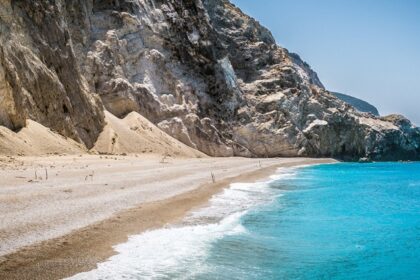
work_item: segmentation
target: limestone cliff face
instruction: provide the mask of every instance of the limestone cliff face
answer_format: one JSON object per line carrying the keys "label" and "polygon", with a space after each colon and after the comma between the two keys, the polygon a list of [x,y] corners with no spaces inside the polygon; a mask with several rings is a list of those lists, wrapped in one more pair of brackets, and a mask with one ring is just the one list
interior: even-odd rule
{"label": "limestone cliff face", "polygon": [[85,143],[88,147],[92,146],[103,125],[103,113],[102,106],[98,98],[88,90],[87,85],[78,65],[73,48],[73,43],[68,29],[64,8],[59,1],[19,1],[1,0],[0,7],[0,124],[15,130],[22,128],[25,124],[25,119],[31,119],[55,130],[64,135]]}
{"label": "limestone cliff face", "polygon": [[61,0],[21,1],[1,0],[0,95],[0,124],[13,128],[23,127],[25,118],[34,119],[91,147],[103,125],[102,105],[117,117],[123,117],[133,111],[140,113],[172,136],[192,147],[214,156],[331,156],[355,159],[366,157],[377,160],[398,159],[415,159],[420,157],[420,131],[404,118],[396,116],[381,119],[372,115],[360,113],[325,90],[314,71],[300,57],[277,45],[270,32],[226,0],[139,0],[65,1]]}

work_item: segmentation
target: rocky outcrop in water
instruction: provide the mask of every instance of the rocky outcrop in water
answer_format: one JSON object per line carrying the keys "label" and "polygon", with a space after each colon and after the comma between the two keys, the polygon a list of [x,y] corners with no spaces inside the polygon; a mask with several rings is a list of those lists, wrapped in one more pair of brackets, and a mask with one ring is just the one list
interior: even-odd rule
{"label": "rocky outcrop in water", "polygon": [[401,117],[382,118],[359,112],[324,89],[315,72],[300,57],[277,45],[270,32],[226,0],[179,0],[59,1],[19,1],[1,0],[0,5],[0,124],[13,129],[21,129],[26,118],[35,120],[62,134],[92,147],[104,125],[103,108],[121,118],[133,111],[140,113],[163,130],[187,145],[214,156],[328,156],[355,159],[366,157],[377,160],[398,159],[417,159],[420,154],[420,132],[407,120]]}

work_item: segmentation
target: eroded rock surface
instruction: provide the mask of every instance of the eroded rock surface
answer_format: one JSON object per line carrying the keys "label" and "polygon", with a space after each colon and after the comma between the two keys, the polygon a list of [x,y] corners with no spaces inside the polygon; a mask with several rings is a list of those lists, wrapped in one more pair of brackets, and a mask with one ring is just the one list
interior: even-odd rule
{"label": "eroded rock surface", "polygon": [[103,110],[99,99],[88,90],[84,77],[80,71],[73,48],[73,42],[67,27],[66,13],[60,1],[19,1],[1,0],[0,8],[0,124],[15,130],[22,128],[25,124],[25,119],[31,119],[55,130],[63,135],[68,136],[91,147],[103,126]]}
{"label": "eroded rock surface", "polygon": [[377,160],[400,159],[418,159],[420,155],[420,131],[400,115],[382,118],[360,112],[335,97],[326,90],[315,72],[300,57],[277,45],[269,31],[226,0],[189,0],[49,1],[16,1],[2,0],[0,6],[5,12],[1,12],[0,83],[0,124],[15,129],[23,126],[25,118],[31,118],[67,136],[92,146],[104,124],[102,106],[117,117],[123,117],[133,111],[138,112],[166,132],[187,145],[214,156],[253,156],[264,157],[287,156],[325,156],[349,159],[367,158]]}

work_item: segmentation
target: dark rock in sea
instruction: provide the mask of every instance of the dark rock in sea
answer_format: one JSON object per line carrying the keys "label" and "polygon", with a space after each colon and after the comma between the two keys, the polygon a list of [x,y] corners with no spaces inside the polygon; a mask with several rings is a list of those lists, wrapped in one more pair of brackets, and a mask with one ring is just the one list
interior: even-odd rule
{"label": "dark rock in sea", "polygon": [[324,89],[315,72],[300,57],[277,45],[271,33],[254,19],[246,15],[227,0],[99,1],[21,1],[0,1],[0,124],[16,130],[25,125],[25,119],[30,118],[91,148],[104,124],[103,107],[120,118],[135,110],[180,141],[213,156],[232,156],[263,157],[292,156],[335,157],[350,159],[366,158],[376,160],[420,159],[420,132],[409,121],[401,117],[379,117],[361,112]]}

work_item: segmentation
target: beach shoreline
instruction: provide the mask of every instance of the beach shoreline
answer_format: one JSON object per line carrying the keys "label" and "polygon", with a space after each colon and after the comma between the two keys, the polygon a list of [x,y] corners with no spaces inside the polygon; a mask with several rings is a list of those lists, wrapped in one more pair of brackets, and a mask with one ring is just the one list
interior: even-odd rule
{"label": "beach shoreline", "polygon": [[[278,168],[334,162],[330,159],[285,158],[281,159],[218,159],[210,158],[208,159],[185,159],[172,161],[173,170],[168,167],[163,168],[157,163],[158,177],[150,182],[156,184],[167,175],[171,184],[167,188],[179,188],[179,176],[183,176],[179,169],[184,169],[196,165],[203,165],[196,170],[191,171],[197,176],[189,178],[196,184],[175,192],[164,193],[164,191],[156,190],[160,195],[150,196],[150,199],[114,213],[109,217],[73,230],[66,234],[19,248],[14,252],[0,256],[0,278],[7,279],[59,279],[67,277],[96,268],[97,263],[104,261],[115,254],[112,246],[125,242],[129,236],[179,222],[192,210],[206,204],[211,197],[235,182],[253,182],[266,178],[275,173]],[[128,158],[123,158],[106,170],[112,178],[113,172],[122,178],[128,176],[122,172],[122,167],[129,164],[134,171],[138,168],[156,164],[157,158],[144,159]],[[100,159],[96,156],[91,156],[84,159],[76,159],[75,166],[81,166],[89,162],[89,164],[110,165],[110,161],[115,159]],[[210,178],[200,179],[199,174],[207,176],[212,169],[217,180],[213,183]],[[19,184],[15,182],[9,182],[11,189],[19,188]],[[142,184],[131,187],[133,191],[142,188]],[[52,161],[49,157],[43,161]],[[79,190],[74,186],[74,193]],[[153,168],[146,173],[153,172]],[[137,181],[142,179],[140,175]],[[133,194],[129,191],[127,195]]]}

